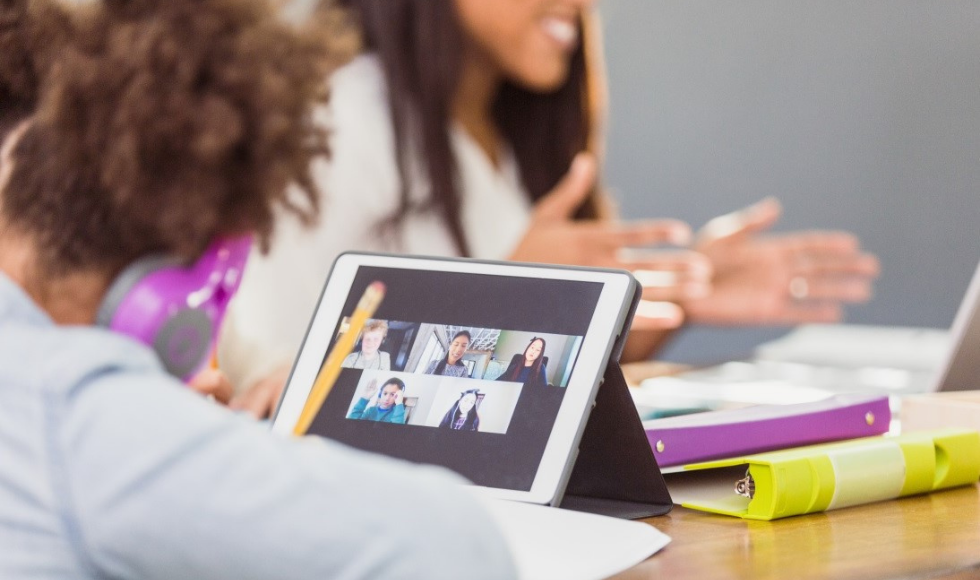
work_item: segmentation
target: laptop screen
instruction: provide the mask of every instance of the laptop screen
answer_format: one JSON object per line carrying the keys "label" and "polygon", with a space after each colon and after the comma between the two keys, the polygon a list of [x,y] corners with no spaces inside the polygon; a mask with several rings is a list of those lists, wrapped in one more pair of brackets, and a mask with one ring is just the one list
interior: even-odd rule
{"label": "laptop screen", "polygon": [[980,263],[977,268],[955,318],[951,330],[951,347],[944,364],[938,371],[934,390],[945,391],[980,390]]}

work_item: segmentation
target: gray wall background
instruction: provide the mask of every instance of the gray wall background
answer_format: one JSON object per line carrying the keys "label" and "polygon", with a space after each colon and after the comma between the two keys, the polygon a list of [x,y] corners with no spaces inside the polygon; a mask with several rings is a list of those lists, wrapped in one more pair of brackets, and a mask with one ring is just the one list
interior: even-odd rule
{"label": "gray wall background", "polygon": [[[610,0],[602,3],[611,105],[606,179],[627,217],[675,216],[698,226],[712,217],[772,194],[784,203],[784,217],[778,229],[839,228],[854,231],[881,260],[883,271],[872,303],[848,309],[847,321],[855,323],[947,327],[980,257],[980,5],[976,0],[770,0]],[[745,355],[759,341],[777,337],[781,331],[696,328],[684,331],[663,353],[662,359],[705,362]]]}

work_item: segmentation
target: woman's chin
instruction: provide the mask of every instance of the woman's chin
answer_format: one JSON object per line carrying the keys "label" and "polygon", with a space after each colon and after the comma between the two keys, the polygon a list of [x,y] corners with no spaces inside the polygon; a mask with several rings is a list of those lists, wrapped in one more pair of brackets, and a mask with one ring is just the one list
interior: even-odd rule
{"label": "woman's chin", "polygon": [[511,75],[512,82],[534,93],[547,94],[558,90],[564,86],[568,79],[569,71],[569,63],[542,63],[537,66],[529,67],[528,70],[516,71]]}

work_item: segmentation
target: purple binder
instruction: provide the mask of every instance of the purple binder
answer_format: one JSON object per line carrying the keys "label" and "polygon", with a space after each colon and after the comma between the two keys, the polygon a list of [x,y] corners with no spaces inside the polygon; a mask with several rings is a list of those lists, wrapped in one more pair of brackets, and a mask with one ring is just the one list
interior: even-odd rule
{"label": "purple binder", "polygon": [[737,409],[709,412],[644,421],[643,425],[659,466],[666,467],[825,442],[877,435],[888,431],[891,418],[888,396],[847,393],[816,402],[786,405],[760,405]]}

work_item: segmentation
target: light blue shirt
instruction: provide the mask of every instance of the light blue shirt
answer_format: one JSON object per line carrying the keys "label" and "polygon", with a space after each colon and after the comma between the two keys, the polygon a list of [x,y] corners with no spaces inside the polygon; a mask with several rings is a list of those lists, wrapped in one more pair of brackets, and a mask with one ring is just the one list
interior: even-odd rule
{"label": "light blue shirt", "polygon": [[11,279],[0,273],[0,579],[108,578],[119,579],[385,578],[506,578],[515,576],[512,560],[493,522],[455,477],[438,468],[420,467],[364,453],[318,438],[286,439],[193,393],[165,374],[151,350],[125,337],[96,327],[56,326]]}

